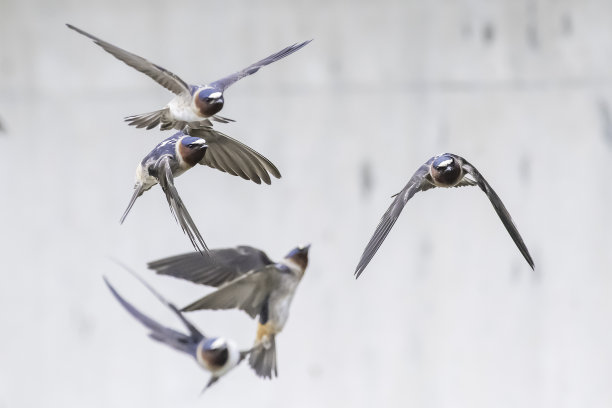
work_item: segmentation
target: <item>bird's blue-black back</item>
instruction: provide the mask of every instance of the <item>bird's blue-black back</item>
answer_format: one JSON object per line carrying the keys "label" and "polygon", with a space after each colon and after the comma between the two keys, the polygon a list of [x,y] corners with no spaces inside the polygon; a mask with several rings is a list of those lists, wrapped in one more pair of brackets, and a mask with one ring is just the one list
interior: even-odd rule
{"label": "bird's blue-black back", "polygon": [[185,134],[181,132],[178,132],[173,135],[165,139],[161,142],[143,158],[142,163],[143,165],[151,161],[155,161],[164,155],[168,155],[174,157],[176,154],[176,142]]}

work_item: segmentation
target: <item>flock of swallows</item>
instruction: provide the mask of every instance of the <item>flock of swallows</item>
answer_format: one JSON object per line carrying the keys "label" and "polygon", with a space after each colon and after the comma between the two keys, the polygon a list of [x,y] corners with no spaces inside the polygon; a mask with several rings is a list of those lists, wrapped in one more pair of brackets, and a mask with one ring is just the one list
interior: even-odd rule
{"label": "flock of swallows", "polygon": [[[275,337],[286,323],[292,298],[308,264],[309,246],[293,248],[280,262],[274,262],[261,250],[247,246],[209,250],[174,186],[174,179],[199,163],[257,183],[271,184],[270,175],[280,179],[280,172],[267,158],[244,144],[214,129],[211,121],[226,123],[234,121],[218,115],[224,104],[224,91],[235,82],[258,71],[262,67],[284,58],[307,45],[310,41],[289,46],[241,70],[205,85],[190,85],[171,72],[149,61],[68,24],[69,28],[89,38],[111,55],[148,76],[176,95],[163,109],[124,118],[131,125],[149,130],[160,126],[160,130],[177,129],[177,133],[165,139],[146,155],[137,167],[134,193],[120,221],[124,221],[138,197],[155,185],[160,184],[174,217],[197,251],[149,262],[148,267],[158,273],[217,288],[217,290],[181,309],[169,302],[142,279],[135,275],[159,300],[175,313],[187,329],[187,334],[165,327],[141,312],[123,298],[105,278],[106,283],[114,296],[128,312],[150,330],[151,338],[192,356],[211,376],[204,390],[246,358],[258,376],[265,378],[277,376]],[[388,208],[367,245],[355,270],[355,277],[360,276],[390,231],[406,204],[415,193],[438,187],[478,186],[484,191],[511,237],[533,270],[534,263],[524,242],[501,200],[477,169],[461,156],[445,153],[432,157],[420,166]],[[249,349],[241,351],[231,339],[207,337],[186,319],[182,312],[201,310],[241,309],[254,319],[259,317],[255,344]]]}

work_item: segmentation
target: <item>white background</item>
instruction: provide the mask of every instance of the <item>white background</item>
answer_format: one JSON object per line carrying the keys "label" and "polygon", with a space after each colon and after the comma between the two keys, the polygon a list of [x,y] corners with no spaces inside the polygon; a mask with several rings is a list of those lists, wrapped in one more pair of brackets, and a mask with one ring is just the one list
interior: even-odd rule
{"label": "white background", "polygon": [[[316,407],[612,407],[612,183],[612,3],[605,1],[250,1],[0,1],[0,119],[7,131],[0,137],[0,246],[0,407]],[[222,114],[238,122],[217,127],[272,159],[284,176],[265,187],[201,166],[177,179],[177,187],[210,248],[247,244],[261,248],[276,260],[299,243],[312,243],[311,263],[294,300],[288,324],[277,340],[280,378],[262,382],[244,363],[200,397],[207,375],[189,358],[147,339],[146,330],[120,308],[100,278],[106,274],[124,296],[153,317],[179,328],[177,320],[110,258],[118,259],[136,269],[166,296],[182,307],[209,290],[148,272],[145,262],[193,249],[176,224],[158,186],[140,198],[122,227],[117,222],[131,196],[135,166],[168,133],[130,129],[121,118],[161,108],[172,95],[142,74],[114,59],[90,41],[63,26],[68,22],[149,59],[195,84],[214,80],[293,43],[314,38],[312,44],[229,88]],[[482,172],[507,206],[536,262],[536,273],[531,271],[500,222],[485,195],[477,188],[419,193],[411,201],[361,279],[354,281],[353,269],[387,205],[422,162],[444,150],[464,156]],[[253,341],[256,323],[242,312],[197,312],[188,316],[208,334],[232,336],[245,349]]]}

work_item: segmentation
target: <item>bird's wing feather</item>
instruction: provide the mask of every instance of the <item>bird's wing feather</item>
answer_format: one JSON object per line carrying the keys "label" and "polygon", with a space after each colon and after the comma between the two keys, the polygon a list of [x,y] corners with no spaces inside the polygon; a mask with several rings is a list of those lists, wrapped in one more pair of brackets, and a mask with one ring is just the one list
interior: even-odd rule
{"label": "bird's wing feather", "polygon": [[155,64],[141,57],[120,48],[90,34],[74,26],[67,24],[69,28],[89,38],[111,55],[128,65],[145,74],[167,89],[176,94],[185,92],[189,92],[189,86],[178,76],[162,67]]}
{"label": "bird's wing feather", "polygon": [[214,249],[210,251],[211,257],[203,257],[199,254],[194,252],[173,256],[148,263],[148,267],[160,274],[188,280],[194,283],[217,287],[238,277],[254,269],[260,268],[273,263],[263,251],[249,246],[241,246],[234,248]]}
{"label": "bird's wing feather", "polygon": [[194,248],[204,255],[209,256],[209,250],[204,241],[198,229],[182,201],[174,184],[174,180],[168,156],[163,156],[154,164],[158,177],[159,183],[165,194],[172,213],[184,232],[189,238]]}
{"label": "bird's wing feather", "polygon": [[264,303],[268,296],[270,289],[277,286],[276,281],[279,277],[275,268],[272,264],[264,268],[250,272],[222,286],[217,290],[185,307],[181,311],[191,311],[203,309],[210,309],[215,310],[236,308],[245,311],[251,318],[255,318],[260,312]]}
{"label": "bird's wing feather", "polygon": [[223,91],[231,85],[241,79],[257,72],[260,68],[279,60],[295,52],[313,40],[311,40],[300,43],[291,45],[259,61],[254,63],[243,69],[213,82],[209,84],[212,87]]}
{"label": "bird's wing feather", "polygon": [[120,265],[129,272],[133,276],[137,279],[163,304],[171,310],[181,321],[189,331],[194,339],[198,342],[202,339],[206,337],[203,333],[198,330],[190,321],[186,319],[182,312],[172,303],[167,300],[156,290],[138,274],[135,271],[123,264]]}
{"label": "bird's wing feather", "polygon": [[[156,340],[168,345],[178,350],[186,353],[192,355],[197,345],[204,337],[191,323],[187,321],[177,309],[171,304],[164,300],[163,303],[170,307],[181,319],[185,324],[186,322],[191,334],[189,336],[162,325],[141,312],[121,296],[110,283],[105,276],[104,280],[113,295],[126,310],[137,320],[151,331],[149,336]],[[162,300],[161,296],[157,294],[158,299]]]}
{"label": "bird's wing feather", "polygon": [[518,248],[532,269],[534,269],[534,262],[509,213],[499,197],[478,170],[472,165],[464,159],[463,169],[473,177],[480,188],[486,194],[503,224]]}
{"label": "bird's wing feather", "polygon": [[373,235],[367,245],[356,268],[355,274],[357,279],[371,260],[390,231],[400,214],[408,200],[417,192],[422,190],[426,187],[431,188],[431,183],[426,180],[429,170],[429,166],[433,159],[432,158],[417,170],[406,185],[401,192],[397,194],[390,206],[382,217]]}
{"label": "bird's wing feather", "polygon": [[199,163],[227,173],[238,176],[246,180],[251,180],[260,185],[262,180],[267,184],[271,184],[270,174],[277,178],[281,177],[279,170],[266,158],[262,155],[246,145],[226,135],[211,128],[203,128],[199,129],[189,129],[187,133],[191,136],[200,137],[206,140],[208,147],[204,157]]}
{"label": "bird's wing feather", "polygon": [[478,184],[476,181],[469,177],[464,176],[461,181],[454,186],[452,186],[456,188],[459,187],[470,186],[474,186]]}
{"label": "bird's wing feather", "polygon": [[[469,186],[473,186],[477,185],[476,181],[473,180],[467,177],[463,177],[456,185],[452,186],[453,188]],[[427,183],[423,183],[423,184],[420,191],[426,191],[428,190],[436,187],[432,180],[431,181],[431,177],[428,173],[425,178],[429,181],[431,182]]]}

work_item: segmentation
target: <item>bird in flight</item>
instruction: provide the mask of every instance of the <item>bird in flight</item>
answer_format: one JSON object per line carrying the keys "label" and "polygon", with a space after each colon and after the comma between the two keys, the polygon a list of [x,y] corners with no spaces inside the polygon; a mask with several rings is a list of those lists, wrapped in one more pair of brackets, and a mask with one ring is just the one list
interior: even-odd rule
{"label": "bird in flight", "polygon": [[185,334],[171,328],[164,326],[141,312],[121,296],[105,276],[104,280],[113,295],[126,311],[142,324],[150,330],[149,335],[152,339],[193,357],[200,366],[211,373],[211,377],[202,392],[235,367],[248,356],[251,350],[240,351],[234,341],[220,337],[208,337],[199,330],[178,310],[176,306],[168,301],[134,272],[129,271],[166,306],[178,317],[189,333]]}
{"label": "bird in flight", "polygon": [[395,198],[381,219],[378,226],[367,245],[355,270],[356,279],[360,276],[375,254],[395,223],[407,202],[419,191],[425,191],[437,187],[454,187],[478,185],[482,191],[486,194],[503,224],[527,262],[533,270],[535,265],[531,256],[510,215],[499,197],[477,169],[462,157],[448,152],[431,158],[417,170],[400,193],[396,194]]}
{"label": "bird in flight", "polygon": [[289,309],[297,287],[303,276],[308,263],[308,254],[310,245],[293,248],[280,262],[274,262],[261,250],[247,246],[211,250],[211,257],[202,257],[195,253],[190,253],[174,256],[149,263],[148,267],[160,274],[167,275],[218,288],[217,290],[185,307],[181,311],[232,309],[236,308],[244,311],[253,319],[259,316],[255,342],[248,362],[259,377],[270,378],[278,375],[275,341],[275,336],[282,331],[289,315]]}
{"label": "bird in flight", "polygon": [[207,253],[208,249],[203,238],[181,199],[174,184],[174,179],[199,163],[260,184],[262,180],[267,184],[271,183],[270,174],[277,178],[281,177],[280,172],[269,160],[249,147],[222,133],[209,127],[198,129],[191,129],[188,134],[184,132],[178,132],[161,142],[143,158],[137,167],[133,195],[125,211],[120,220],[123,223],[138,197],[158,183],[164,192],[172,213],[183,230],[187,235],[195,249],[203,254]]}
{"label": "bird in flight", "polygon": [[224,124],[233,120],[216,115],[223,108],[225,90],[240,79],[253,74],[263,67],[288,56],[308,44],[311,40],[291,45],[265,58],[250,65],[243,69],[204,85],[195,85],[189,84],[170,71],[141,57],[120,48],[88,33],[74,26],[67,24],[69,28],[89,38],[111,55],[148,76],[176,95],[163,109],[147,113],[129,116],[125,118],[128,123],[139,128],[152,129],[160,125],[162,130],[174,128],[181,131],[187,125],[193,128],[207,126],[205,119],[209,118]]}

